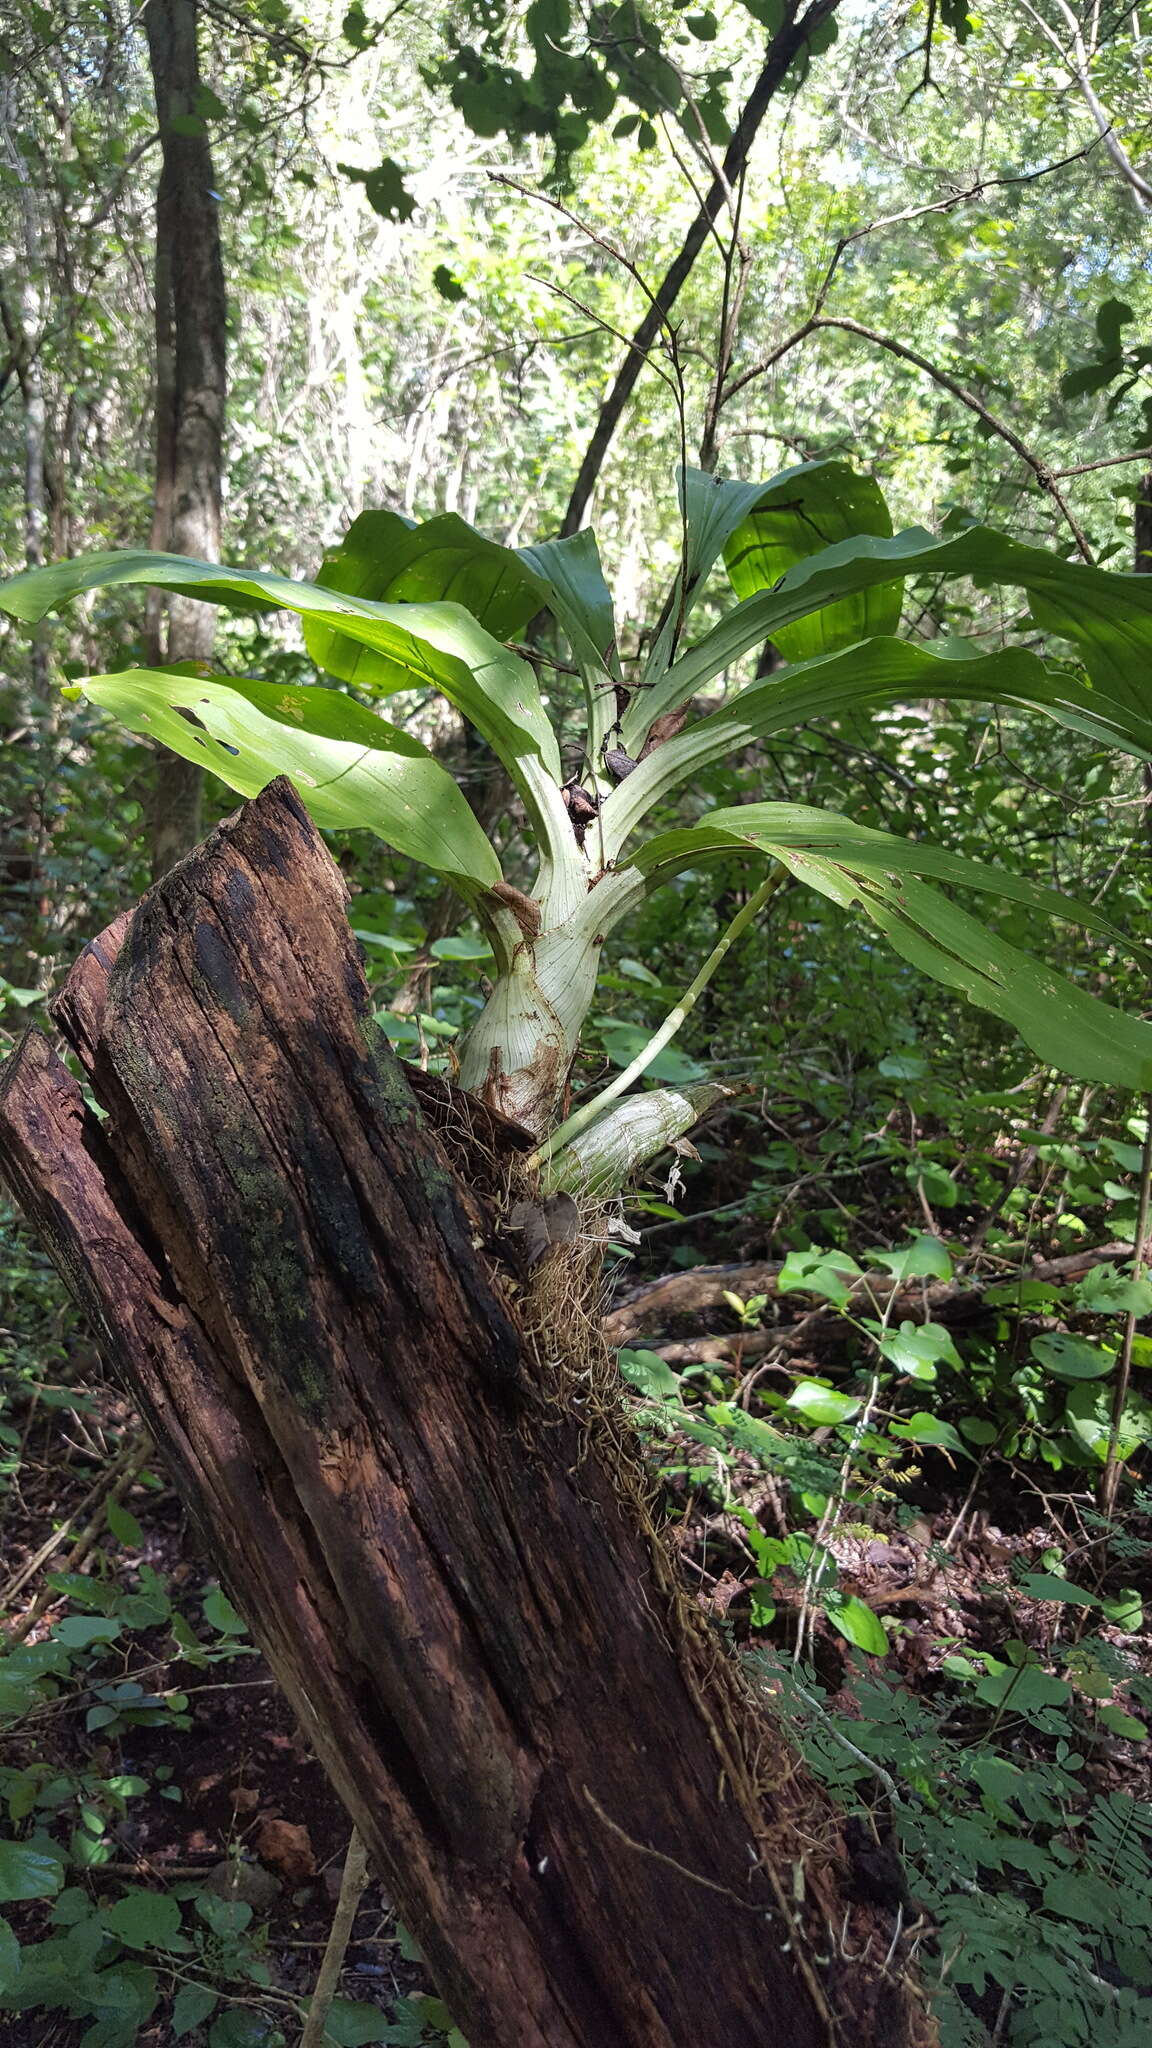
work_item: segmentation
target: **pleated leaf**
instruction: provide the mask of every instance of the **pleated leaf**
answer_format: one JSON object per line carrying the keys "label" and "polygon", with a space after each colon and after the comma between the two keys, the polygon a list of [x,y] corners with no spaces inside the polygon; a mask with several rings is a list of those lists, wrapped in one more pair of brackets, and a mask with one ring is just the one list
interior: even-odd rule
{"label": "pleated leaf", "polygon": [[[389,510],[368,510],[355,520],[339,545],[327,555],[316,581],[322,586],[368,600],[425,604],[446,600],[460,605],[499,641],[517,637],[545,600],[544,587],[513,552],[488,540],[456,515],[448,512],[419,525]],[[306,622],[305,640],[310,656],[320,668],[342,680],[388,688],[387,674],[373,675],[374,653],[322,622]]]}
{"label": "pleated leaf", "polygon": [[[841,460],[801,464],[777,477],[725,543],[724,557],[732,587],[742,600],[774,587],[794,565],[843,539],[860,535],[891,536],[893,524],[880,485]],[[773,634],[773,643],[787,662],[801,661],[829,653],[876,635],[894,635],[900,623],[903,584],[883,583],[836,601]]]}
{"label": "pleated leaf", "polygon": [[1152,706],[1152,578],[1066,561],[1051,552],[1028,546],[985,527],[974,526],[937,538],[916,527],[891,538],[859,536],[839,542],[787,571],[779,587],[743,600],[673,666],[629,713],[624,725],[624,750],[658,717],[684,703],[736,661],[789,626],[826,606],[906,577],[928,575],[970,577],[982,586],[1008,586],[1026,591],[1036,624],[1072,643],[1093,684],[1108,701],[1101,709],[1144,748]]}
{"label": "pleated leaf", "polygon": [[958,855],[934,845],[908,840],[859,824],[840,814],[814,807],[783,803],[755,803],[714,810],[694,826],[657,835],[633,856],[632,863],[655,883],[709,856],[754,849],[784,859],[790,854],[814,854],[833,860],[853,875],[927,878],[997,896],[1093,932],[1152,966],[1152,949],[1133,942],[1095,907],[1004,869]]}
{"label": "pleated leaf", "polygon": [[606,850],[613,858],[652,805],[706,767],[757,739],[790,730],[813,719],[841,716],[867,707],[926,698],[983,702],[1038,710],[1104,744],[1152,754],[1152,717],[1128,709],[1067,671],[1054,670],[1024,648],[977,655],[954,643],[938,653],[929,643],[878,639],[805,663],[798,663],[760,683],[749,685],[716,711],[692,723],[642,761],[606,801],[600,815]]}
{"label": "pleated leaf", "polygon": [[81,687],[91,701],[112,713],[131,730],[163,743],[182,757],[208,768],[242,796],[254,796],[280,773],[291,777],[319,826],[370,828],[400,853],[449,877],[470,894],[501,879],[498,857],[453,779],[418,740],[386,723],[342,693],[317,686],[283,686],[168,669],[127,671],[88,679]]}
{"label": "pleated leaf", "polygon": [[[845,908],[862,910],[910,964],[1011,1024],[1046,1064],[1081,1078],[1145,1093],[1152,1085],[1152,1025],[1117,1011],[1019,948],[1012,946],[919,877],[925,874],[986,891],[1101,931],[1098,913],[1056,893],[940,850],[911,844],[799,806],[753,805],[718,812],[697,827],[657,837],[636,856],[635,864],[656,883],[662,876],[710,854],[744,845],[777,858],[799,879]],[[1103,925],[1106,936],[1120,938],[1111,926]]]}
{"label": "pleated leaf", "polygon": [[323,626],[374,655],[370,686],[391,691],[412,688],[439,690],[471,721],[513,775],[534,756],[556,780],[561,775],[558,748],[531,668],[492,637],[459,605],[444,602],[419,604],[378,602],[259,570],[223,567],[172,555],[127,551],[92,555],[22,573],[0,589],[0,608],[30,624],[77,596],[96,589],[140,584],[194,596],[240,611],[286,608],[314,626]]}

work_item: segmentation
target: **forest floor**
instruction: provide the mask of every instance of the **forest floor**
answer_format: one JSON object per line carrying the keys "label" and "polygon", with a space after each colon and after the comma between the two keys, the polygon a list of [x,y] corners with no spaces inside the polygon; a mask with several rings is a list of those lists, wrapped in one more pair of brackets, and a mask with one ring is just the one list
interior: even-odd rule
{"label": "forest floor", "polygon": [[[948,1438],[895,1445],[853,1439],[858,1455],[831,1515],[826,1481],[805,1468],[773,1474],[740,1419],[779,1421],[790,1389],[852,1383],[854,1335],[838,1305],[780,1286],[780,1264],[729,1258],[727,1264],[648,1275],[617,1293],[606,1325],[628,1368],[637,1422],[664,1477],[669,1537],[698,1596],[840,1797],[867,1814],[879,1848],[892,1831],[892,1790],[904,1807],[895,1895],[925,1926],[926,1956],[954,1940],[990,1951],[961,1993],[966,2020],[944,2041],[1032,2039],[1005,2024],[1042,1995],[1007,1981],[1002,1935],[964,1931],[963,1914],[988,1891],[1008,1913],[1048,1905],[1068,1969],[1088,1972],[1116,2023],[1100,2044],[1128,2041],[1117,1999],[1152,2023],[1147,1970],[1101,1951],[1094,1921],[1140,1897],[1152,1932],[1152,1755],[1138,1716],[1152,1701],[1152,1498],[1138,1489],[1108,1545],[1092,1510],[1091,1475],[983,1450],[964,1457]],[[0,1789],[21,1839],[59,1847],[71,1864],[61,1896],[5,1906],[27,1958],[61,1926],[61,1903],[166,1894],[192,1909],[176,1953],[147,1913],[130,1941],[158,1974],[162,2000],[133,2037],[144,2048],[182,2039],[222,2048],[293,2042],[328,1938],[349,1826],[271,1677],[209,1573],[179,1502],[91,1347],[45,1286],[50,1352],[7,1408],[7,1489],[2,1499],[4,1608],[17,1642],[58,1645],[49,1695],[0,1728]],[[338,2042],[440,2043],[446,2020],[380,1886],[369,1884],[360,1904],[343,1972]],[[975,1262],[961,1280],[922,1277],[911,1285],[925,1324],[976,1344],[998,1314],[986,1292],[1004,1269]],[[1061,1874],[1096,1883],[1101,1863],[1075,1864],[1086,1820],[1101,1829],[1130,1812],[1135,1818],[1127,1892],[1058,1919]],[[90,2015],[50,2007],[0,2014],[0,2048],[102,2048]],[[830,1419],[804,1431],[803,1457],[841,1465],[845,1431]],[[941,1878],[942,1840],[969,1847],[971,1878]],[[1055,1277],[1073,1285],[1093,1264],[1087,1253]],[[788,1547],[819,1523],[817,1573],[810,1548]],[[27,1367],[38,1339],[26,1329],[19,1354]],[[894,1275],[889,1321],[906,1306]]]}

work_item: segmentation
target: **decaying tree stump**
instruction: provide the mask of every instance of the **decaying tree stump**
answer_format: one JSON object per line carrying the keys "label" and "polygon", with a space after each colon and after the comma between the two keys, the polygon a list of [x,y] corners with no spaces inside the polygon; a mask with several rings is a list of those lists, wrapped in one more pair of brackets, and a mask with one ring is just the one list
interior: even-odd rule
{"label": "decaying tree stump", "polygon": [[836,1815],[771,1728],[760,1726],[723,1647],[676,1586],[629,1472],[625,1435],[555,1344],[530,1339],[532,1317],[489,1255],[484,1207],[459,1181],[372,1015],[338,873],[290,785],[280,781],[237,814],[82,955],[55,1008],[107,1117],[97,1118],[45,1038],[32,1033],[6,1065],[0,1097],[0,1168],[93,1321],[167,1457],[211,1557],[248,1621],[473,2048],[743,2048],[743,2043],[897,2048],[933,2038],[919,2001],[906,1987],[888,1913],[840,1897],[848,1879]]}

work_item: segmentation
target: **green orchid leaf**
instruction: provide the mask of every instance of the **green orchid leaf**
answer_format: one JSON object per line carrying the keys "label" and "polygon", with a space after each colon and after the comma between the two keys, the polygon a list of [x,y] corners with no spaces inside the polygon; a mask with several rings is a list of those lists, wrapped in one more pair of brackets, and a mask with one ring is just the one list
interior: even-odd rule
{"label": "green orchid leaf", "polygon": [[911,964],[1012,1024],[1047,1063],[1078,1076],[1142,1091],[1152,1082],[1152,1025],[1122,1014],[1004,940],[917,877],[927,875],[1017,901],[1046,914],[1081,923],[1123,945],[1123,937],[1091,908],[1003,872],[936,849],[898,840],[830,814],[790,805],[752,805],[717,811],[697,826],[658,836],[636,854],[634,864],[652,886],[684,866],[735,846],[734,841],[779,860],[799,879],[846,908],[861,909]]}
{"label": "green orchid leaf", "polygon": [[[487,539],[455,514],[447,512],[419,525],[389,510],[369,510],[358,516],[338,546],[327,554],[316,581],[323,587],[370,600],[424,604],[446,600],[460,605],[499,641],[518,636],[545,599],[544,588],[515,553]],[[349,661],[360,661],[359,681],[368,682],[372,656],[340,647],[340,633],[320,623],[305,626],[305,642],[316,665],[343,679]]]}
{"label": "green orchid leaf", "polygon": [[631,863],[655,883],[704,858],[746,849],[769,854],[785,862],[790,853],[820,855],[859,875],[909,874],[989,893],[1092,931],[1152,965],[1152,954],[1133,943],[1093,907],[1012,873],[921,842],[906,841],[820,808],[788,804],[752,804],[718,809],[693,826],[657,836],[637,851]]}
{"label": "green orchid leaf", "polygon": [[[718,478],[710,473],[690,468],[677,471],[677,483],[682,519],[682,557],[676,580],[662,615],[643,674],[643,682],[649,686],[665,673],[683,626],[730,534],[742,523],[768,486]],[[647,728],[641,718],[640,735]],[[625,751],[633,751],[626,741]]]}
{"label": "green orchid leaf", "polygon": [[855,901],[909,963],[1011,1024],[1044,1062],[1070,1074],[1142,1092],[1152,1087],[1152,1026],[1117,1011],[989,931],[989,927],[919,881],[908,878],[863,880],[845,895],[843,871],[805,857],[791,856],[788,863],[799,877],[840,903]]}
{"label": "green orchid leaf", "polygon": [[472,892],[501,880],[498,858],[456,784],[423,745],[340,692],[317,686],[279,685],[169,670],[131,670],[90,679],[81,686],[91,701],[115,714],[129,729],[161,742],[184,758],[204,765],[242,795],[254,796],[279,774],[291,776],[320,827],[369,828],[406,857],[422,862]]}
{"label": "green orchid leaf", "polygon": [[[866,708],[925,699],[984,702],[1037,710],[1104,745],[1152,755],[1152,692],[1143,717],[1066,672],[1054,670],[1025,649],[1008,649],[989,654],[963,653],[963,643],[950,643],[945,651],[894,639],[878,639],[809,662],[798,663],[737,693],[722,708],[692,723],[649,755],[610,796],[601,811],[606,847],[612,858],[652,806],[689,778],[751,742],[817,719],[842,716]],[[657,708],[665,695],[660,686],[645,694]],[[625,752],[630,720],[636,715],[631,709],[623,722]],[[1146,658],[1152,657],[1152,613]],[[644,731],[656,712],[644,712]]]}
{"label": "green orchid leaf", "polygon": [[544,593],[543,601],[563,632],[581,676],[585,697],[588,757],[594,774],[599,768],[604,740],[616,716],[613,683],[619,680],[620,672],[616,649],[616,627],[612,597],[604,577],[596,539],[587,528],[575,535],[519,549],[518,555],[534,575]]}
{"label": "green orchid leaf", "polygon": [[341,681],[357,683],[361,659],[373,690],[432,689],[448,697],[491,746],[516,780],[535,756],[554,779],[561,777],[559,753],[531,668],[486,632],[468,612],[455,603],[384,603],[258,570],[224,567],[171,555],[125,551],[89,556],[22,573],[0,589],[0,608],[27,623],[34,623],[59,606],[88,591],[138,584],[183,593],[241,611],[288,609],[313,626],[327,626],[350,655],[339,672]]}
{"label": "green orchid leaf", "polygon": [[612,597],[603,573],[595,535],[587,528],[575,535],[522,548],[515,552],[542,591],[542,600],[563,630],[575,659],[603,671],[615,669],[616,629]]}
{"label": "green orchid leaf", "polygon": [[[824,606],[915,575],[970,577],[980,585],[1017,587],[1027,592],[1033,617],[1044,630],[1073,643],[1100,698],[1098,711],[1147,751],[1152,702],[1148,660],[1152,644],[1152,578],[1070,562],[979,525],[937,538],[917,527],[892,537],[859,535],[837,543],[788,570],[778,588],[745,599],[678,660],[633,709],[624,725],[623,746],[635,754],[636,729],[645,731],[654,719],[691,700],[695,692],[753,649]],[[1063,713],[1075,709],[1075,692],[1063,700]],[[1051,715],[1062,716],[1061,699],[1051,698]]]}
{"label": "green orchid leaf", "polygon": [[[725,543],[724,557],[732,587],[741,599],[774,588],[797,563],[846,538],[859,535],[892,536],[891,518],[882,491],[874,479],[859,474],[846,462],[833,460],[799,465],[777,477]],[[899,581],[880,584],[839,600],[772,634],[773,642],[782,657],[789,662],[818,657],[874,636],[895,634],[900,622],[903,586]]]}

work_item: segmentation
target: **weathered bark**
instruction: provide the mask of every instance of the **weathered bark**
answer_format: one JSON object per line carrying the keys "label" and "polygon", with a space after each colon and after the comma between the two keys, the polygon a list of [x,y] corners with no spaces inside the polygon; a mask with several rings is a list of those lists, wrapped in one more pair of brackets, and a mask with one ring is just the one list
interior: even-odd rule
{"label": "weathered bark", "polygon": [[[198,0],[148,0],[144,14],[163,157],[156,202],[155,287],[156,375],[156,471],[152,548],[212,561],[219,556],[226,377],[226,298],[211,148],[205,123],[186,133],[183,124],[195,121],[201,84],[197,38]],[[151,862],[154,879],[197,843],[201,833],[202,769],[164,750],[155,767],[151,822]],[[172,596],[149,602],[149,658],[153,663],[209,659],[215,639],[216,608],[192,599]]]}
{"label": "weathered bark", "polygon": [[[45,1039],[32,1033],[6,1067],[0,1099],[0,1167],[120,1365],[222,1572],[474,2048],[741,2048],[742,2043],[896,2048],[932,2033],[886,1955],[891,1932],[879,1908],[846,1904],[838,1818],[752,1704],[720,1644],[678,1587],[644,1514],[644,1492],[597,1356],[567,1363],[560,1339],[532,1340],[533,1315],[483,1253],[492,1225],[479,1196],[464,1191],[372,1016],[338,873],[289,784],[277,783],[227,823],[82,955],[56,1013],[108,1116],[98,1121]],[[487,1111],[447,1104],[490,1153],[502,1137]]]}

